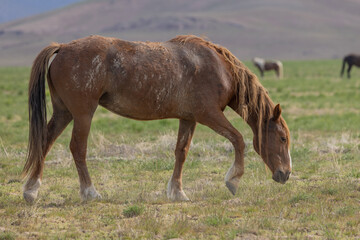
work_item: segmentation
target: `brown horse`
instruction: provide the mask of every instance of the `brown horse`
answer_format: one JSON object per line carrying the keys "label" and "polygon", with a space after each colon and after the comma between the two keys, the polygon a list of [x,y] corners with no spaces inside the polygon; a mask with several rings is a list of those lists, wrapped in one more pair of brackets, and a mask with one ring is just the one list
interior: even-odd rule
{"label": "brown horse", "polygon": [[264,72],[273,70],[275,71],[278,78],[281,79],[283,76],[283,64],[279,61],[270,60],[266,60],[261,58],[255,57],[253,60],[254,65],[259,69],[262,78],[263,76],[264,78]]}
{"label": "brown horse", "polygon": [[[91,36],[64,44],[55,43],[43,49],[34,61],[29,86],[29,116],[30,122],[28,155],[23,174],[28,176],[23,195],[28,202],[32,202],[36,199],[41,182],[45,157],[55,140],[73,119],[74,122],[70,147],[79,176],[81,199],[86,200],[101,197],[92,184],[86,164],[87,141],[93,114],[99,105],[119,115],[138,120],[148,120],[170,118],[178,118],[180,123],[175,153],[176,160],[173,173],[168,184],[167,195],[170,200],[189,200],[182,188],[182,170],[196,124],[200,123],[209,127],[229,140],[235,149],[235,161],[227,173],[225,179],[226,185],[234,195],[244,171],[244,152],[245,144],[242,136],[230,123],[223,114],[224,107],[229,106],[239,114],[250,126],[254,134],[253,145],[273,174],[273,180],[284,184],[288,179],[291,171],[290,142],[289,130],[281,114],[280,105],[274,105],[267,93],[254,74],[226,49],[195,36],[179,36],[166,42],[159,43],[149,42],[132,42],[98,36]],[[48,124],[46,118],[45,83],[46,71],[53,108],[53,114]],[[57,53],[49,67],[49,60],[55,53]]]}
{"label": "brown horse", "polygon": [[353,65],[360,67],[360,55],[353,54],[349,54],[343,58],[343,62],[341,71],[340,76],[342,77],[343,75],[346,63],[348,64],[347,75],[348,78],[350,78],[350,72]]}

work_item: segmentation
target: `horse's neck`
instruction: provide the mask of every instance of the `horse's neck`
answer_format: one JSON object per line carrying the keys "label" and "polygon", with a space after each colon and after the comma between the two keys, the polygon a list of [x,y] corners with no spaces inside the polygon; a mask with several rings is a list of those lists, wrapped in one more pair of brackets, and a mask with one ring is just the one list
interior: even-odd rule
{"label": "horse's neck", "polygon": [[248,118],[246,120],[247,124],[249,125],[253,132],[254,136],[258,136],[259,128],[259,117],[255,114],[249,114]]}
{"label": "horse's neck", "polygon": [[264,96],[264,104],[261,108],[258,106],[248,106],[248,115],[246,119],[245,120],[247,123],[251,128],[253,132],[254,136],[260,136],[265,125],[266,120],[267,120],[271,117],[273,108],[273,104],[270,98]]}
{"label": "horse's neck", "polygon": [[265,65],[265,60],[263,59],[258,58],[254,58],[254,62],[262,69],[264,69]]}
{"label": "horse's neck", "polygon": [[260,58],[254,58],[254,62],[258,63],[259,64],[264,64],[265,62],[265,60]]}
{"label": "horse's neck", "polygon": [[258,136],[262,133],[260,128],[262,128],[264,124],[264,120],[271,116],[273,108],[273,103],[269,97],[265,88],[261,84],[257,78],[255,74],[251,73],[246,67],[243,71],[244,78],[238,81],[237,99],[235,108],[238,113],[248,124],[252,128],[254,135]]}

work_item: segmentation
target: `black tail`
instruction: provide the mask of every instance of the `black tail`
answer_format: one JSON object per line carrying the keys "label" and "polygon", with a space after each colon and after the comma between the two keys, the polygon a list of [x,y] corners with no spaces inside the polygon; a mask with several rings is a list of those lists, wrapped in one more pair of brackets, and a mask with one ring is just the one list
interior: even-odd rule
{"label": "black tail", "polygon": [[54,43],[41,51],[35,60],[33,64],[30,78],[29,87],[28,109],[29,111],[29,138],[27,159],[23,171],[22,176],[30,175],[30,177],[36,177],[40,173],[43,155],[43,149],[46,143],[47,131],[47,124],[45,90],[45,78],[47,71],[49,61],[52,55],[60,50],[60,44]]}

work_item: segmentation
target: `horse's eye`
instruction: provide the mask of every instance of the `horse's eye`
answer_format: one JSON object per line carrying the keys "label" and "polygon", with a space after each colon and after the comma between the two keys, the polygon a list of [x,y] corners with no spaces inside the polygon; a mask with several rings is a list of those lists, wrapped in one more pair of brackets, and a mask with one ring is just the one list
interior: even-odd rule
{"label": "horse's eye", "polygon": [[285,143],[287,139],[285,138],[287,137],[281,137],[281,141],[284,143]]}

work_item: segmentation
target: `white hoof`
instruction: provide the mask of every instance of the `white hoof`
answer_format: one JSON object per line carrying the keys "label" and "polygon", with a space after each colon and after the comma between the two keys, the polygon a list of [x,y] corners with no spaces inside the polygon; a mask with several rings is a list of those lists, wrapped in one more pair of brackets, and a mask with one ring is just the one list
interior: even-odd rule
{"label": "white hoof", "polygon": [[230,191],[233,195],[235,195],[239,185],[240,180],[240,176],[241,178],[243,172],[238,172],[234,165],[228,170],[228,171],[225,177],[225,182],[226,186]]}
{"label": "white hoof", "polygon": [[38,191],[25,191],[24,193],[23,191],[23,196],[26,201],[27,202],[31,204],[35,201],[38,195]]}
{"label": "white hoof", "polygon": [[226,183],[226,186],[230,191],[233,195],[235,195],[238,187],[238,184],[228,181],[224,182]]}
{"label": "white hoof", "polygon": [[170,180],[168,184],[167,192],[167,196],[169,200],[174,201],[190,201],[190,200],[186,195],[183,190],[178,187],[174,186],[176,184],[173,184],[171,180]]}
{"label": "white hoof", "polygon": [[25,185],[24,184],[23,192],[23,196],[27,203],[33,203],[36,199],[38,195],[38,189],[40,188],[41,184],[41,180],[39,179],[35,180],[37,181],[30,180],[29,179]]}
{"label": "white hoof", "polygon": [[91,186],[84,189],[80,191],[80,194],[82,201],[89,201],[97,199],[101,199],[102,197],[96,190],[94,186],[92,184]]}

